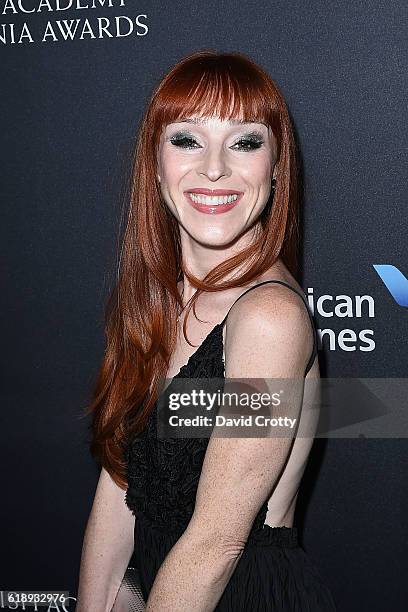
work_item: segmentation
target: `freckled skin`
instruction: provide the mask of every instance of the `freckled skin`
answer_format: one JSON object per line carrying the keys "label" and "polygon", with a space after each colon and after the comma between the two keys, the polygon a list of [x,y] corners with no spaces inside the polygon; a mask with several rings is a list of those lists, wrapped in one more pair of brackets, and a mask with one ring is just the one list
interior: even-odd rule
{"label": "freckled skin", "polygon": [[[203,123],[185,122],[169,124],[162,133],[159,146],[157,174],[164,202],[179,223],[183,259],[193,274],[202,279],[211,269],[252,243],[257,222],[268,201],[276,164],[276,141],[272,131],[261,123],[237,124],[212,118]],[[146,612],[174,612],[188,609],[192,612],[205,612],[214,609],[238,563],[255,516],[280,476],[294,440],[290,433],[288,437],[254,438],[214,438],[209,442],[199,482],[194,513],[185,531],[167,555],[156,576],[146,606]],[[300,298],[283,287],[267,285],[248,293],[234,305],[223,333],[226,378],[301,378],[311,351],[312,336],[308,317]],[[194,344],[206,334],[216,321],[220,321],[243,288],[199,295],[197,312],[199,318],[209,319],[210,323],[204,324],[191,317],[187,332],[191,331]],[[227,212],[215,215],[198,212],[188,201],[183,192],[196,188],[238,190],[245,193],[238,204]],[[285,278],[296,287],[296,282],[278,259],[262,276],[266,278]],[[183,349],[181,342],[172,358],[169,377],[186,363],[187,358],[195,349]],[[298,457],[284,487],[293,500],[300,475]],[[280,506],[289,506],[285,495],[272,517],[280,524],[291,524],[291,516],[281,516]],[[259,145],[248,150],[241,145],[250,132],[257,135]],[[183,277],[183,299],[185,303],[196,291]],[[299,414],[299,393],[295,408]],[[306,449],[301,452],[302,457],[308,455]]]}
{"label": "freckled skin", "polygon": [[[272,130],[262,123],[238,124],[213,117],[196,123],[186,121],[168,124],[163,130],[159,143],[157,173],[162,196],[166,205],[179,223],[182,253],[189,270],[197,277],[202,278],[212,269],[244,248],[252,242],[255,226],[268,201],[271,191],[271,180],[275,172],[277,145]],[[187,325],[187,336],[194,345],[199,344],[215,323],[222,319],[228,307],[241,291],[240,288],[214,293],[202,293],[196,303],[197,316],[209,323],[198,322],[193,315],[189,317]],[[187,201],[184,192],[194,187],[242,191],[243,195],[238,205],[225,213],[216,215],[199,212]],[[194,350],[181,334],[171,360],[167,377],[172,377],[187,360]],[[185,304],[192,296],[196,290],[185,277],[179,288]],[[189,137],[189,148],[180,146],[180,136]],[[255,136],[260,146],[255,146],[249,140]],[[270,276],[278,276],[272,272]]]}
{"label": "freckled skin", "polygon": [[[167,125],[161,136],[158,154],[158,177],[164,201],[179,223],[183,258],[194,275],[202,278],[212,269],[252,242],[256,222],[268,201],[276,162],[276,142],[272,131],[262,124],[235,125],[212,117],[208,122],[202,124],[183,122]],[[281,472],[292,443],[290,437],[255,440],[215,438],[209,444],[199,482],[195,512],[187,528],[166,557],[157,574],[147,602],[146,612],[163,612],[188,609],[194,612],[201,612],[214,609],[242,554],[251,525],[260,506]],[[296,296],[287,296],[287,289],[269,286],[243,297],[234,308],[229,320],[229,341],[223,334],[223,342],[226,347],[226,377],[274,377],[293,378],[301,374],[310,353],[311,326]],[[196,187],[242,191],[244,195],[237,206],[225,213],[216,215],[201,213],[188,203],[184,193]],[[204,295],[198,299],[198,317],[220,320],[242,289]],[[259,134],[262,145],[249,151],[236,146],[251,131]],[[187,352],[176,348],[176,356],[170,369],[175,371],[186,362]],[[285,275],[284,265],[276,263],[264,274],[268,278]],[[193,343],[202,335],[203,326],[192,317]],[[196,290],[184,279],[184,302],[188,300]],[[184,136],[190,147],[175,146]],[[293,335],[288,339],[288,327]]]}

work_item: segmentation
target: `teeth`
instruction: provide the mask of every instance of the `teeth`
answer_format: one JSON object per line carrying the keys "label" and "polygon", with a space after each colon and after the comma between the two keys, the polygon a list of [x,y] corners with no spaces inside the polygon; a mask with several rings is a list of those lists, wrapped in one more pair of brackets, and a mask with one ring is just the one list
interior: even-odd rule
{"label": "teeth", "polygon": [[226,204],[235,201],[239,196],[236,194],[225,196],[208,196],[201,194],[190,193],[189,194],[192,200],[196,203],[207,205],[213,205],[217,206],[221,204]]}

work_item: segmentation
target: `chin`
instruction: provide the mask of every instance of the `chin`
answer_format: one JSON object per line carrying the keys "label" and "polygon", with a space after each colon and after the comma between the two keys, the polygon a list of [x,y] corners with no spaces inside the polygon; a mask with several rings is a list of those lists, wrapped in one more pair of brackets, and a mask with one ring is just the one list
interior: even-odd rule
{"label": "chin", "polygon": [[227,247],[236,239],[239,237],[240,233],[231,232],[225,233],[219,233],[215,234],[214,232],[205,233],[201,232],[200,233],[194,232],[188,232],[193,239],[204,247],[213,248]]}

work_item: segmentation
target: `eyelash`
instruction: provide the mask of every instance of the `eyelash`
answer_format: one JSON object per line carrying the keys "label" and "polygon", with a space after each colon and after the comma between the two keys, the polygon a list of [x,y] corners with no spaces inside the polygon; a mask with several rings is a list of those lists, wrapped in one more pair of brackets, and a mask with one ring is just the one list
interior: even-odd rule
{"label": "eyelash", "polygon": [[[187,145],[186,142],[193,143],[197,141],[190,135],[186,134],[176,134],[169,139],[172,144],[180,148],[187,149],[195,149],[196,147]],[[244,143],[252,145],[250,149],[244,148],[240,150],[247,151],[252,151],[257,149],[261,147],[264,141],[260,136],[255,135],[253,136],[250,135],[243,137],[239,140],[233,146],[240,143]]]}

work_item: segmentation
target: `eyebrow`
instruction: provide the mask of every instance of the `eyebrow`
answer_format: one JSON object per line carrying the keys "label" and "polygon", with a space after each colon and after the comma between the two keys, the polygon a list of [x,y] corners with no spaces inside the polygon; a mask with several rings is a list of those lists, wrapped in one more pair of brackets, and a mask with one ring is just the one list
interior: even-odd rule
{"label": "eyebrow", "polygon": [[[183,118],[178,120],[177,122],[183,122],[195,124],[203,124],[208,123],[209,119],[197,117],[198,118]],[[252,120],[246,121],[242,120],[231,119],[226,121],[231,125],[240,125],[250,123],[259,123],[256,121],[250,121]]]}

